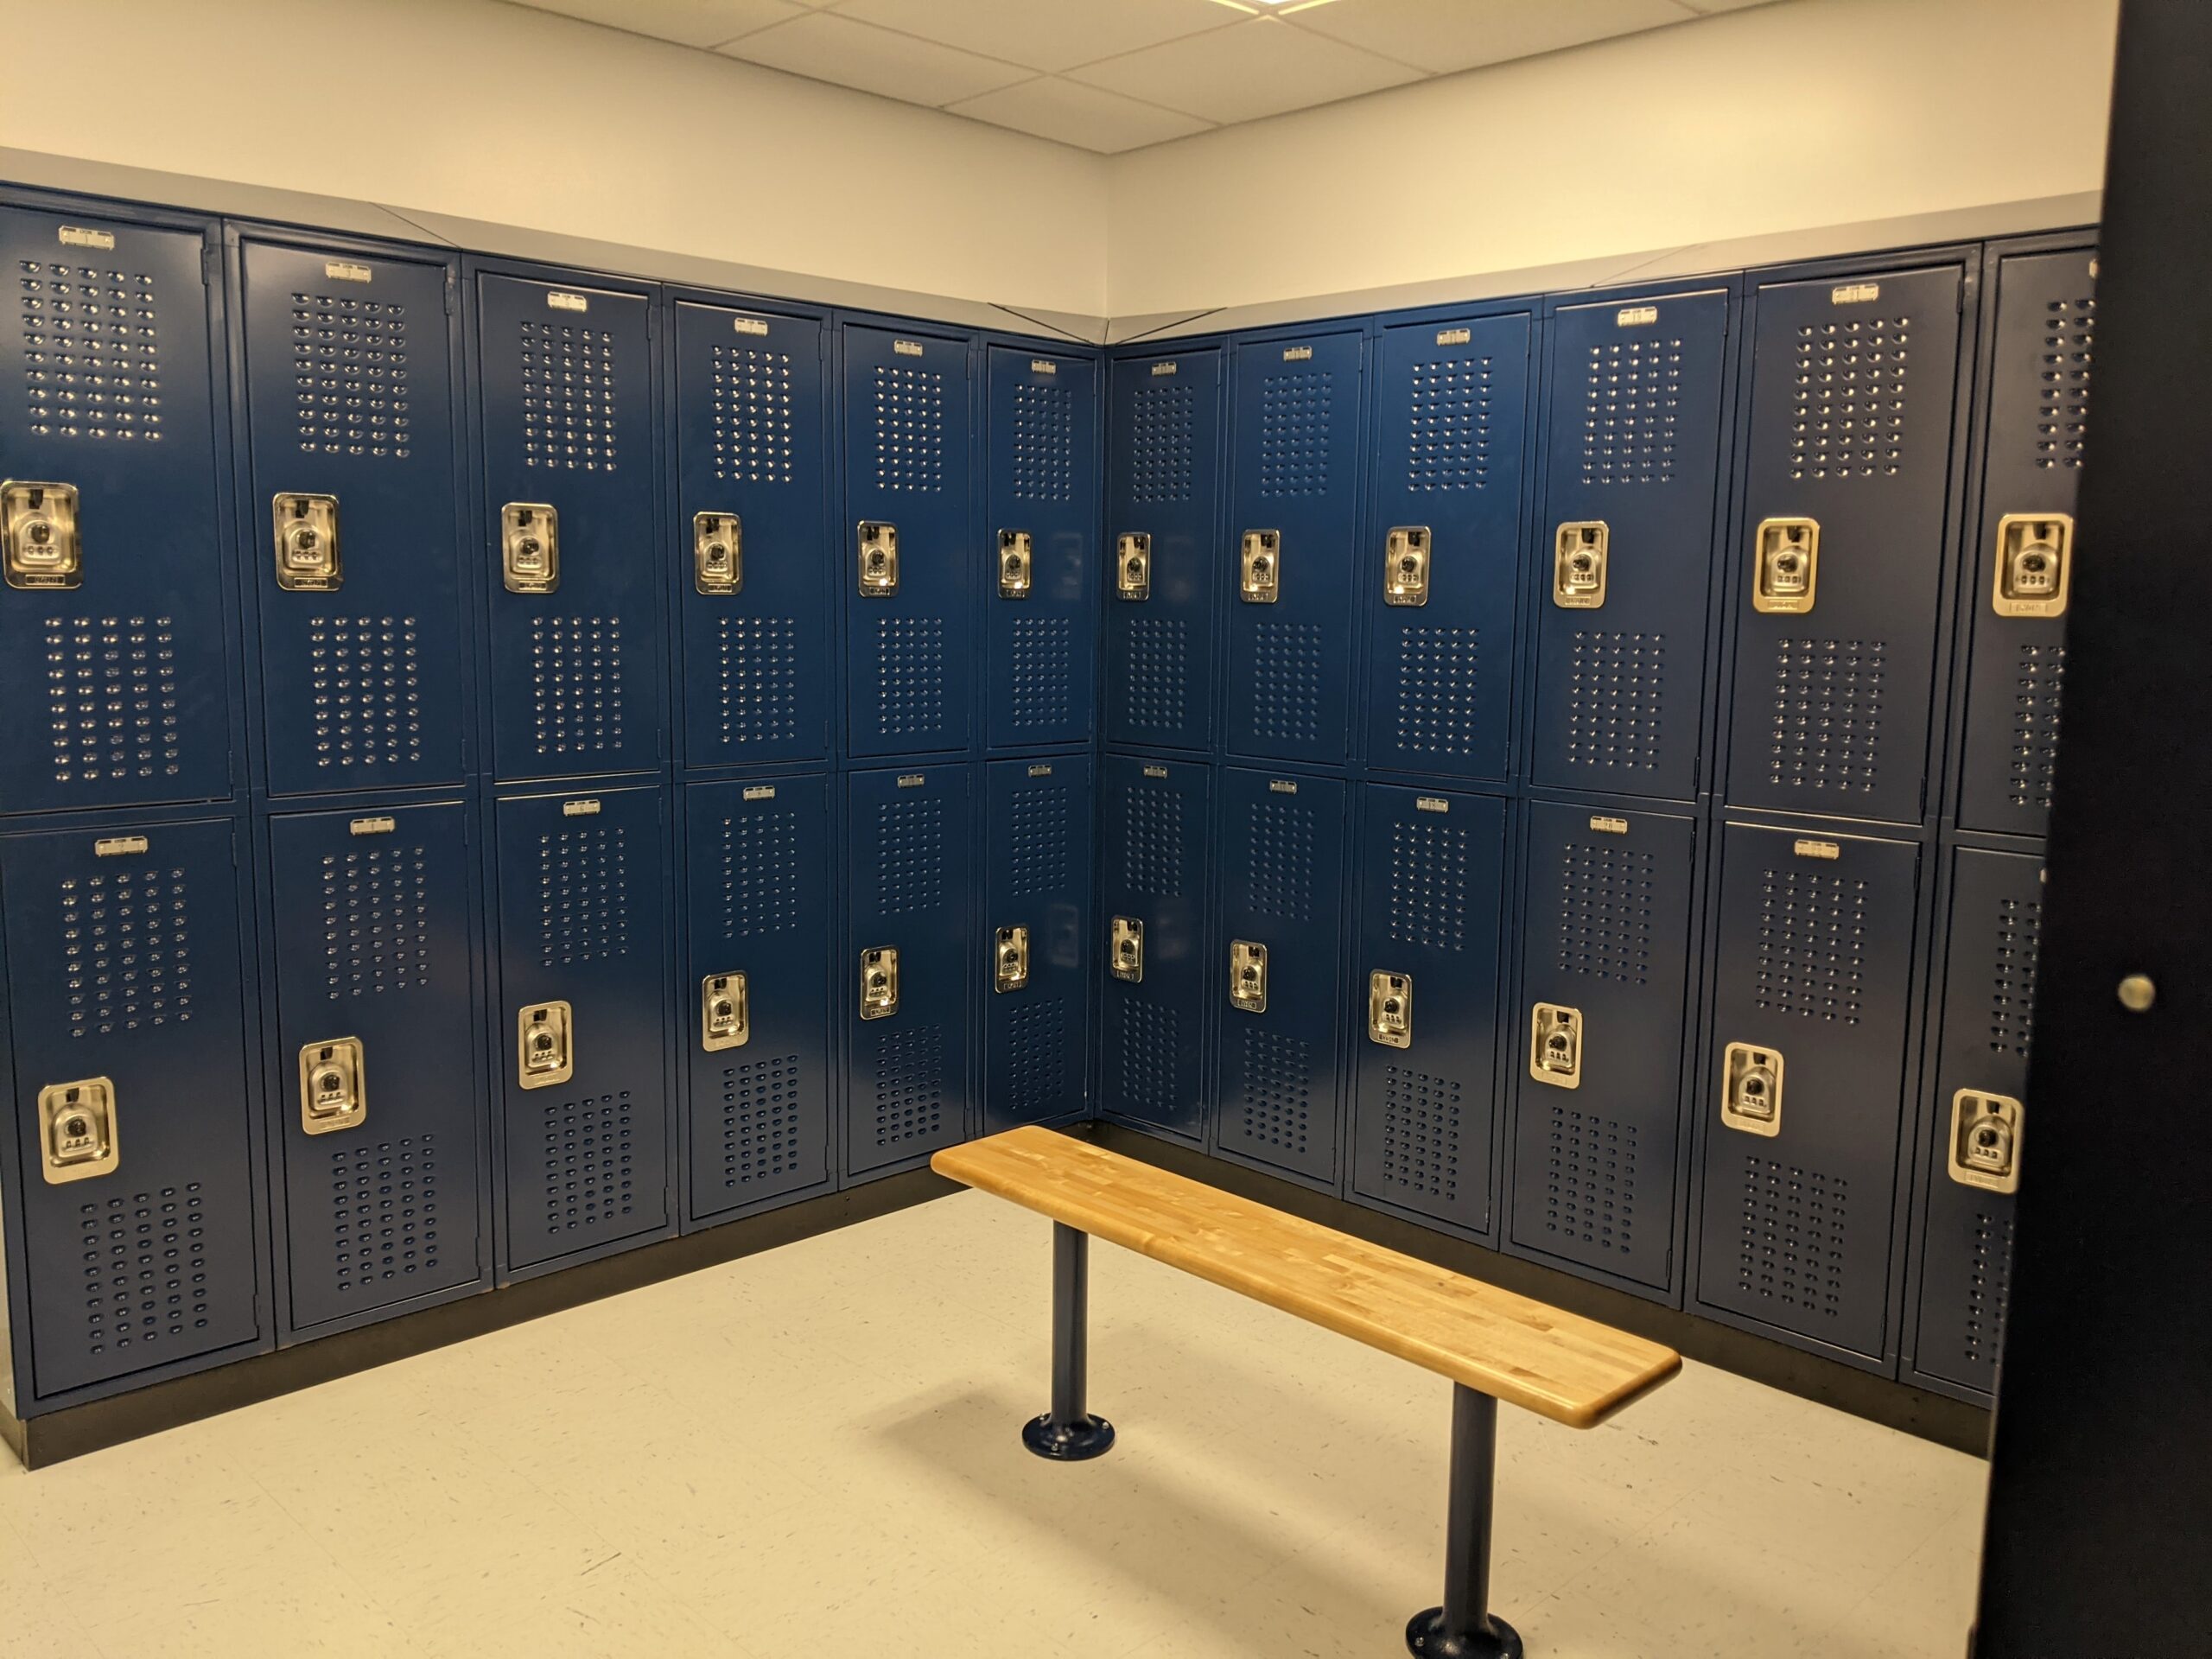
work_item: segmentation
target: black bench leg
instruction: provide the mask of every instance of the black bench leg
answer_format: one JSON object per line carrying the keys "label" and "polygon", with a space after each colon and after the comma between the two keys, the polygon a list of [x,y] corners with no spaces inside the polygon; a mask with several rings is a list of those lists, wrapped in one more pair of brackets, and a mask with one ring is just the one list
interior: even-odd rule
{"label": "black bench leg", "polygon": [[1116,1432],[1106,1420],[1088,1414],[1086,1405],[1088,1234],[1058,1221],[1054,1224],[1053,1368],[1051,1411],[1025,1424],[1022,1439],[1030,1451],[1041,1457],[1061,1461],[1078,1461],[1097,1457],[1111,1448]]}
{"label": "black bench leg", "polygon": [[1407,1626],[1408,1651],[1427,1659],[1522,1659],[1524,1645],[1510,1626],[1487,1611],[1496,1465],[1496,1399],[1459,1384],[1454,1386],[1444,1605],[1417,1614]]}

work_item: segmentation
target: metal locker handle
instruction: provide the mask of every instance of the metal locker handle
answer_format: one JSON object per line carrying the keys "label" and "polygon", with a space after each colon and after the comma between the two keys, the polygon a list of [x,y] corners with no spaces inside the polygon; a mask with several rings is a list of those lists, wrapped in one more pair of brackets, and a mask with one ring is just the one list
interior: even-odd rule
{"label": "metal locker handle", "polygon": [[38,1094],[41,1153],[41,1173],[47,1184],[63,1185],[105,1175],[118,1168],[119,1159],[116,1095],[112,1081],[105,1076],[44,1086]]}
{"label": "metal locker handle", "polygon": [[1754,543],[1753,607],[1764,614],[1805,614],[1815,609],[1821,526],[1811,518],[1778,517],[1764,519],[1756,529]]}
{"label": "metal locker handle", "polygon": [[1144,976],[1144,923],[1139,918],[1118,915],[1109,918],[1109,966],[1113,977],[1128,982],[1141,982]]}
{"label": "metal locker handle", "polygon": [[899,1001],[899,951],[894,946],[864,949],[861,953],[861,997],[860,1017],[863,1020],[882,1019],[897,1014]]}
{"label": "metal locker handle", "polygon": [[1584,1026],[1581,1011],[1570,1007],[1538,1002],[1533,1007],[1529,1057],[1529,1073],[1536,1081],[1567,1089],[1580,1088]]}
{"label": "metal locker handle", "polygon": [[1127,532],[1116,537],[1116,594],[1123,601],[1141,601],[1149,598],[1152,539],[1147,532]]}
{"label": "metal locker handle", "polygon": [[1410,1048],[1412,1041],[1413,983],[1410,976],[1385,970],[1372,970],[1370,976],[1368,1010],[1368,1034],[1370,1040],[1379,1045],[1401,1049]]}
{"label": "metal locker handle", "polygon": [[1027,988],[1030,976],[1029,930],[1025,925],[995,929],[994,946],[994,990],[998,994]]}
{"label": "metal locker handle", "polygon": [[1385,547],[1384,596],[1386,605],[1393,607],[1424,607],[1427,601],[1430,584],[1432,533],[1428,526],[1395,526],[1388,531]]}
{"label": "metal locker handle", "polygon": [[545,594],[557,591],[559,582],[558,512],[551,505],[540,503],[510,502],[501,508],[503,575],[506,590],[515,594]]}
{"label": "metal locker handle", "polygon": [[1560,524],[1555,531],[1553,601],[1558,608],[1588,610],[1603,608],[1606,595],[1610,535],[1609,525],[1604,521],[1571,521]]}
{"label": "metal locker handle", "polygon": [[1264,944],[1234,939],[1230,947],[1230,999],[1233,1007],[1243,1012],[1262,1014],[1267,1007],[1268,947]]}
{"label": "metal locker handle", "polygon": [[899,535],[896,524],[875,521],[861,521],[858,527],[859,592],[864,597],[885,597],[899,592]]}
{"label": "metal locker handle", "polygon": [[739,514],[701,511],[694,515],[695,588],[702,595],[727,596],[741,593],[743,584],[742,523]]}
{"label": "metal locker handle", "polygon": [[2003,617],[2054,618],[2065,614],[2069,597],[2074,523],[2070,515],[2008,513],[2000,518],[1997,533],[1992,600],[1993,613]]}
{"label": "metal locker handle", "polygon": [[311,1136],[359,1127],[366,1118],[364,1049],[359,1038],[347,1037],[303,1045],[298,1053],[302,1130]]}
{"label": "metal locker handle", "polygon": [[79,497],[76,486],[66,483],[10,480],[0,484],[0,572],[10,588],[30,591],[76,589],[82,582],[81,542],[79,527]]}
{"label": "metal locker handle", "polygon": [[529,1090],[568,1082],[573,1077],[575,1034],[572,1006],[564,1000],[526,1006],[518,1010],[518,1086]]}
{"label": "metal locker handle", "polygon": [[749,990],[747,975],[742,972],[705,976],[701,988],[701,1041],[704,1052],[719,1052],[747,1046],[749,1040]]}
{"label": "metal locker handle", "polygon": [[1281,582],[1281,532],[1277,529],[1247,531],[1242,535],[1240,558],[1240,598],[1244,603],[1273,604],[1279,601]]}
{"label": "metal locker handle", "polygon": [[1952,1181],[2003,1195],[2018,1192],[2024,1141],[2024,1106],[2018,1098],[1965,1088],[1954,1094],[1948,1172]]}
{"label": "metal locker handle", "polygon": [[1764,1046],[1731,1042],[1724,1051],[1721,1115],[1724,1126],[1768,1138],[1778,1135],[1783,1116],[1784,1061],[1779,1051]]}
{"label": "metal locker handle", "polygon": [[1025,599],[1030,596],[1033,581],[1033,542],[1030,531],[1002,530],[998,533],[998,593],[1001,598]]}
{"label": "metal locker handle", "polygon": [[341,588],[342,577],[337,498],[330,494],[278,493],[272,497],[271,511],[276,582],[282,591],[332,592]]}

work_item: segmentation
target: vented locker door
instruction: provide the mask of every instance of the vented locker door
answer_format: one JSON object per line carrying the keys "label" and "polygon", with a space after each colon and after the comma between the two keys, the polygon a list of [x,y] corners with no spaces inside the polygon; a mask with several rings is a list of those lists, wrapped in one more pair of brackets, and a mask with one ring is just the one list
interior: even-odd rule
{"label": "vented locker door", "polygon": [[849,779],[849,949],[833,976],[848,1022],[849,1058],[847,1172],[858,1175],[900,1160],[912,1160],[965,1138],[970,1089],[969,999],[975,957],[969,868],[972,777],[969,767],[947,764],[919,771],[853,772]]}
{"label": "vented locker door", "polygon": [[995,564],[985,584],[989,665],[988,740],[993,747],[1085,741],[1092,735],[1096,674],[1098,471],[1096,362],[1084,358],[1041,355],[1026,349],[995,345],[990,350],[986,540]]}
{"label": "vented locker door", "polygon": [[970,474],[971,404],[968,345],[958,337],[851,326],[844,328],[845,511],[841,557],[847,632],[849,753],[882,755],[964,749],[969,745],[978,586],[995,561],[974,524]]}
{"label": "vented locker door", "polygon": [[2065,654],[2065,609],[2070,587],[2074,503],[2083,457],[2095,317],[2094,249],[2005,257],[1998,264],[1996,322],[1988,374],[1989,426],[1974,574],[1961,600],[1972,614],[1972,638],[1958,821],[1971,829],[2039,836],[2046,832],[2054,779]]}
{"label": "vented locker door", "polygon": [[843,568],[830,527],[823,381],[827,335],[820,318],[683,302],[676,308],[677,512],[670,534],[679,575],[683,668],[678,679],[684,762],[693,767],[822,758],[828,753],[835,666],[831,608]]}
{"label": "vented locker door", "polygon": [[1241,343],[1236,351],[1231,509],[1227,549],[1230,618],[1226,746],[1234,753],[1325,763],[1341,762],[1347,753],[1357,553],[1364,339],[1355,332]]}
{"label": "vented locker door", "polygon": [[1221,772],[1222,805],[1217,863],[1221,883],[1221,917],[1211,967],[1219,1020],[1217,1143],[1225,1149],[1324,1181],[1333,1179],[1337,1164],[1339,1040],[1338,961],[1344,941],[1346,784],[1335,779],[1283,776],[1233,768]]}
{"label": "vented locker door", "polygon": [[482,1109],[475,1060],[480,1034],[474,982],[467,806],[447,801],[396,808],[280,815],[270,819],[272,931],[276,965],[275,1135],[281,1150],[292,1327],[304,1329],[465,1285],[485,1274],[478,1255]]}
{"label": "vented locker door", "polygon": [[661,561],[654,556],[658,487],[653,437],[654,381],[648,295],[485,274],[479,278],[483,557],[488,568],[493,765],[499,779],[558,778],[652,769],[663,760],[665,696],[661,617]]}
{"label": "vented locker door", "polygon": [[1508,762],[1530,329],[1526,313],[1454,322],[1415,324],[1386,330],[1378,348],[1381,430],[1369,544],[1359,550],[1359,581],[1369,588],[1370,656],[1367,759],[1375,766],[1484,779],[1504,777]]}
{"label": "vented locker door", "polygon": [[1205,1096],[1203,1033],[1210,1003],[1220,995],[1217,966],[1206,953],[1204,923],[1211,842],[1211,768],[1201,763],[1107,755],[1100,762],[1103,800],[1098,948],[1107,953],[1102,997],[1101,1107],[1114,1115],[1194,1137],[1203,1135]]}
{"label": "vented locker door", "polygon": [[984,903],[979,923],[985,1041],[983,1103],[986,1132],[1086,1111],[1092,938],[1087,919],[1093,883],[1091,759],[1079,754],[1047,760],[999,761],[986,766]]}
{"label": "vented locker door", "polygon": [[690,1220],[697,1222],[822,1184],[830,1177],[830,858],[834,844],[830,779],[819,774],[688,785],[686,789],[689,948],[679,1023],[689,1069]]}
{"label": "vented locker door", "polygon": [[1671,1287],[1690,943],[1697,836],[1694,819],[1654,812],[1593,812],[1587,807],[1536,802],[1528,807],[1527,881],[1517,1020],[1521,1055],[1510,1092],[1516,1102],[1510,1231],[1515,1244],[1662,1290]]}
{"label": "vented locker door", "polygon": [[1369,785],[1365,791],[1360,934],[1351,988],[1356,1192],[1478,1232],[1490,1229],[1505,806],[1495,798]]}
{"label": "vented locker door", "polygon": [[270,791],[282,795],[379,786],[458,783],[464,771],[465,681],[454,441],[454,410],[447,265],[437,262],[305,249],[249,239],[241,247],[251,488],[240,508],[241,541],[259,610],[263,721]]}
{"label": "vented locker door", "polygon": [[1908,1027],[1918,849],[1912,842],[1777,830],[1729,823],[1724,827],[1709,1094],[1698,1300],[1867,1357],[1882,1358]]}
{"label": "vented locker door", "polygon": [[1218,349],[1119,360],[1111,364],[1105,594],[1108,670],[1106,733],[1109,741],[1134,746],[1203,750],[1211,742],[1215,620],[1224,582],[1218,546],[1223,360]]}
{"label": "vented locker door", "polygon": [[14,277],[14,296],[0,317],[0,513],[9,524],[6,582],[0,588],[0,702],[11,715],[0,727],[0,810],[18,811],[215,798],[231,791],[230,679],[225,642],[232,611],[226,595],[211,367],[209,299],[199,232],[0,207],[0,245]]}
{"label": "vented locker door", "polygon": [[[1936,1017],[1941,1020],[1927,1136],[1930,1154],[1913,1369],[1985,1394],[1994,1390],[2010,1281],[2017,1184],[2023,1175],[2024,1124],[2019,1116],[2025,1084],[2043,910],[2042,861],[2032,855],[1959,849],[1954,855],[1947,969]],[[1994,1116],[1999,1126],[1990,1135],[1977,1136],[1982,1120]]]}
{"label": "vented locker door", "polygon": [[669,827],[664,791],[649,785],[500,800],[495,809],[499,899],[499,1002],[492,1015],[504,1116],[508,1267],[518,1268],[664,1230],[669,1218],[664,985],[669,954],[665,886]]}
{"label": "vented locker door", "polygon": [[260,1338],[240,940],[235,826],[226,819],[34,835],[0,840],[0,884],[5,900],[23,1259],[10,1267],[28,1283],[33,1375],[40,1398]]}
{"label": "vented locker door", "polygon": [[1757,292],[1745,499],[1735,607],[1737,636],[1727,799],[1733,804],[1906,823],[1922,818],[1942,578],[1962,272],[1949,265],[1866,278],[1768,284]]}
{"label": "vented locker door", "polygon": [[1708,606],[1715,562],[1720,431],[1731,296],[1719,290],[1561,308],[1551,321],[1548,500],[1533,542],[1543,589],[1537,601],[1533,778],[1539,785],[1689,800],[1698,793]]}

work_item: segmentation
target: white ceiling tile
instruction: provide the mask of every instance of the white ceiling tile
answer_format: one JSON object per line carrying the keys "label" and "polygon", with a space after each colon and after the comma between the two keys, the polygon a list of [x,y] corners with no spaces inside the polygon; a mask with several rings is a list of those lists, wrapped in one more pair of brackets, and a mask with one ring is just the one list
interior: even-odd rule
{"label": "white ceiling tile", "polygon": [[1236,22],[1238,14],[1212,0],[842,0],[839,12],[930,40],[1052,73]]}
{"label": "white ceiling tile", "polygon": [[830,11],[816,11],[732,41],[722,49],[728,55],[792,73],[914,103],[939,106],[1033,77],[1024,67],[880,29]]}
{"label": "white ceiling tile", "polygon": [[[1077,69],[1072,78],[1217,122],[1234,123],[1347,98],[1421,79],[1421,72],[1268,17],[1147,48]],[[1340,4],[1364,3],[1364,0],[1339,0]]]}
{"label": "white ceiling tile", "polygon": [[517,3],[688,46],[714,47],[751,32],[804,15],[807,7],[785,0],[515,0]]}
{"label": "white ceiling tile", "polygon": [[1437,73],[1456,72],[1690,20],[1691,14],[1674,0],[1336,0],[1292,16],[1294,25]]}
{"label": "white ceiling tile", "polygon": [[1208,130],[1206,121],[1061,78],[1041,77],[948,106],[948,111],[1093,150],[1113,154]]}

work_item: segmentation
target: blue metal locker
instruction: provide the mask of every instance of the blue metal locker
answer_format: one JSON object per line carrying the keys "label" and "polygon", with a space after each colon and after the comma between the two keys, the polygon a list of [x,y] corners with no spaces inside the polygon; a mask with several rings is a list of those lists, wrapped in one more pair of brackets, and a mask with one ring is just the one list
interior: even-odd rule
{"label": "blue metal locker", "polygon": [[666,988],[670,950],[667,882],[669,824],[666,791],[650,784],[499,800],[493,810],[499,896],[498,1001],[493,1011],[493,1045],[503,1122],[505,1267],[513,1271],[661,1232],[670,1224]]}
{"label": "blue metal locker", "polygon": [[1217,553],[1221,485],[1223,353],[1208,347],[1170,355],[1118,359],[1111,364],[1107,532],[1112,569],[1105,582],[1108,682],[1105,734],[1109,742],[1203,751],[1211,743],[1216,610],[1223,581]]}
{"label": "blue metal locker", "polygon": [[1994,1391],[2009,1286],[2016,1199],[2024,1138],[2023,1116],[2044,896],[2041,856],[1962,849],[1953,854],[1946,966],[1934,1020],[1940,1021],[1923,1139],[1928,1153],[1913,1357],[1915,1372],[1980,1395]]}
{"label": "blue metal locker", "polygon": [[258,609],[262,721],[269,791],[283,796],[375,786],[458,783],[464,772],[467,695],[459,557],[452,266],[435,259],[246,238],[239,248],[248,472],[240,540]]}
{"label": "blue metal locker", "polygon": [[1385,329],[1377,347],[1380,429],[1369,542],[1357,560],[1370,606],[1367,758],[1374,766],[1464,778],[1503,779],[1509,767],[1516,608],[1531,334],[1529,315],[1521,313],[1412,324]]}
{"label": "blue metal locker", "polygon": [[830,779],[816,773],[687,785],[685,789],[688,938],[679,1024],[688,1068],[689,1224],[709,1221],[825,1184],[830,1177],[830,861],[834,842]]}
{"label": "blue metal locker", "polygon": [[481,545],[488,594],[493,766],[499,779],[546,779],[652,770],[664,760],[666,698],[657,524],[659,488],[655,448],[655,374],[650,291],[480,272],[475,335],[480,410]]}
{"label": "blue metal locker", "polygon": [[1358,331],[1238,341],[1234,359],[1235,400],[1229,535],[1230,602],[1226,747],[1231,753],[1320,763],[1341,762],[1348,753],[1358,514],[1365,340]]}
{"label": "blue metal locker", "polygon": [[279,1091],[271,1118],[281,1160],[279,1239],[289,1285],[287,1329],[304,1332],[484,1281],[490,1268],[482,1205],[486,1126],[477,1062],[482,1029],[477,1002],[468,804],[450,801],[271,816],[269,821],[270,928],[276,968],[272,1074]]}
{"label": "blue metal locker", "polygon": [[1963,270],[1942,266],[1765,284],[1756,290],[1740,559],[1733,599],[1736,639],[1726,798],[1732,804],[1911,823],[1922,819],[1945,564]]}
{"label": "blue metal locker", "polygon": [[985,535],[993,550],[994,575],[987,584],[988,741],[994,748],[1086,741],[1093,735],[1096,672],[1098,502],[1097,364],[1095,359],[995,344],[989,348]]}
{"label": "blue metal locker", "polygon": [[1988,415],[1978,532],[1964,599],[1972,627],[1957,821],[1970,829],[2039,836],[2046,831],[2053,786],[2065,658],[2065,613],[2070,588],[2074,502],[2083,459],[2095,319],[2095,251],[2087,247],[2003,257],[1998,262],[1986,398]]}
{"label": "blue metal locker", "polygon": [[960,337],[847,324],[843,328],[845,505],[842,560],[847,625],[848,753],[865,756],[964,750],[972,741],[973,671],[980,585],[995,561],[976,527],[971,475],[972,400],[969,344]]}
{"label": "blue metal locker", "polygon": [[1900,1128],[1907,1074],[1919,849],[1915,842],[1730,823],[1723,826],[1709,1058],[1697,1300],[1845,1353],[1879,1361],[1896,1350],[1887,1319]]}
{"label": "blue metal locker", "polygon": [[950,763],[912,771],[860,772],[849,776],[848,950],[832,974],[848,1016],[849,1083],[846,1172],[855,1176],[923,1156],[967,1138],[972,1071],[969,1062],[970,983],[975,948],[970,870],[973,785],[970,767]]}
{"label": "blue metal locker", "polygon": [[19,1189],[9,1195],[25,1255],[10,1270],[24,1284],[30,1382],[16,1407],[24,1415],[71,1390],[263,1341],[257,1264],[259,1229],[240,935],[238,825],[226,817],[39,833],[0,838],[0,895],[4,893]]}
{"label": "blue metal locker", "polygon": [[1337,1167],[1340,1044],[1339,957],[1344,945],[1347,785],[1340,779],[1226,768],[1220,772],[1220,918],[1216,938],[1218,1013],[1217,1144],[1222,1148],[1317,1180],[1333,1181]]}
{"label": "blue metal locker", "polygon": [[1537,602],[1531,777],[1537,785],[1689,800],[1700,791],[1709,595],[1714,563],[1731,296],[1725,289],[1560,307],[1551,319],[1547,498],[1535,549],[1542,595]]}
{"label": "blue metal locker", "polygon": [[983,943],[984,1020],[983,1113],[986,1131],[1087,1115],[1090,1038],[1093,818],[1092,760],[1088,754],[993,762],[985,767],[983,907],[978,920]]}
{"label": "blue metal locker", "polygon": [[1350,1018],[1357,1033],[1352,1074],[1355,1192],[1479,1233],[1491,1230],[1501,918],[1504,912],[1505,804],[1497,798],[1370,784],[1364,789],[1360,926],[1350,993]]}
{"label": "blue metal locker", "polygon": [[675,307],[677,505],[674,527],[682,636],[678,683],[683,762],[690,767],[820,759],[829,754],[836,670],[831,609],[841,566],[830,527],[824,368],[829,335],[820,316],[686,300]]}
{"label": "blue metal locker", "polygon": [[0,321],[0,812],[222,798],[233,788],[231,620],[219,470],[223,466],[207,277],[215,253],[200,230],[0,206],[0,246],[15,276],[16,297]]}
{"label": "blue metal locker", "polygon": [[1204,763],[1107,754],[1100,761],[1102,803],[1098,933],[1106,966],[1101,1009],[1100,1105],[1103,1113],[1196,1140],[1205,1133],[1205,1036],[1214,982],[1204,937],[1211,853],[1213,769]]}
{"label": "blue metal locker", "polygon": [[1521,1052],[1510,1090],[1515,1102],[1509,1236],[1516,1247],[1662,1291],[1674,1287],[1683,1072],[1691,1015],[1688,1002],[1698,836],[1696,820],[1684,816],[1533,801],[1528,805],[1517,1027]]}

